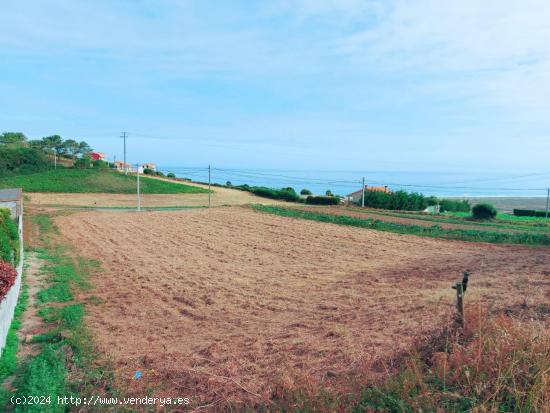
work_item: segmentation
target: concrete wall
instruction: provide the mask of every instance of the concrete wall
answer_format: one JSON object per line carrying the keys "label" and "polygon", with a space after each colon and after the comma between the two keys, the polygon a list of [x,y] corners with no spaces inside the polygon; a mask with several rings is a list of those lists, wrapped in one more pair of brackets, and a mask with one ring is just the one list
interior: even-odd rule
{"label": "concrete wall", "polygon": [[0,304],[0,356],[1,354],[6,342],[6,338],[14,315],[14,311],[17,304],[21,287],[24,257],[23,238],[23,216],[22,214],[18,217],[20,244],[20,259],[16,269],[17,273],[16,281],[4,298]]}

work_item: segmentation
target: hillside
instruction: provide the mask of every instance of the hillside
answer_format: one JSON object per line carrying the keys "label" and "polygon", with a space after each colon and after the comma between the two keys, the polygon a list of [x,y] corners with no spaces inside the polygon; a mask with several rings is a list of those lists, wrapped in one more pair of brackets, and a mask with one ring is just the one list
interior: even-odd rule
{"label": "hillside", "polygon": [[[58,169],[32,174],[0,178],[0,188],[13,187],[21,187],[26,192],[84,193],[109,193],[130,194],[136,192],[136,176],[127,175],[109,170],[77,169]],[[190,193],[205,193],[209,192],[203,188],[149,178],[141,175],[140,180],[141,192],[145,194],[167,194]]]}

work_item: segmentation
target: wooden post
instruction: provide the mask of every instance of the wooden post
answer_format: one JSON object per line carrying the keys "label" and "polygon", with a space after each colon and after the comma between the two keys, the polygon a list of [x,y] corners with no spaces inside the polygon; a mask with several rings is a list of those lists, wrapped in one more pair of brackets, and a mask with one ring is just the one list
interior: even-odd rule
{"label": "wooden post", "polygon": [[463,278],[462,282],[456,283],[452,288],[456,290],[456,295],[457,299],[456,303],[457,309],[457,321],[460,326],[464,327],[465,322],[464,315],[464,295],[466,291],[468,283],[469,275],[470,275],[468,271],[463,272]]}

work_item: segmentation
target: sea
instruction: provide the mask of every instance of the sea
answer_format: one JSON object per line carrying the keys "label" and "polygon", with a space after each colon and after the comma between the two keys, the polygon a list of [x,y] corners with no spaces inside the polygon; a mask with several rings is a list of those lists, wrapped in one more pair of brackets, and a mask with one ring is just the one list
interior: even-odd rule
{"label": "sea", "polygon": [[[410,192],[418,192],[428,195],[455,197],[546,197],[547,189],[550,185],[550,173],[535,173],[457,172],[427,171],[393,171],[327,170],[259,169],[232,168],[214,168],[210,169],[210,178],[212,183],[222,184],[260,186],[275,188],[292,187],[298,192],[305,188],[316,194],[325,194],[327,190],[337,195],[345,195],[361,189],[363,177],[366,185],[377,186],[387,186],[392,190],[404,190]],[[205,167],[161,166],[159,170],[165,173],[172,172],[178,177],[200,182],[208,182],[209,170]]]}

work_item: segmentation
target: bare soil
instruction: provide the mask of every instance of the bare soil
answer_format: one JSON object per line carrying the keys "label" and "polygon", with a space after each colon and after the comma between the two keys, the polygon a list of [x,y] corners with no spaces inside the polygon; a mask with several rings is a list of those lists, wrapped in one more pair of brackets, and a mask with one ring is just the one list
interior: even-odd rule
{"label": "bare soil", "polygon": [[[137,197],[133,194],[125,194],[47,193],[25,193],[29,198],[29,203],[35,206],[70,206],[74,207],[78,206],[87,207],[135,207],[137,203]],[[141,205],[144,207],[168,207],[181,206],[196,207],[208,205],[208,194],[146,194],[141,196]],[[212,187],[211,200],[211,206],[224,206],[243,205],[252,203],[271,204],[277,204],[282,202],[256,196],[248,192],[228,188],[216,187]],[[194,183],[182,182],[186,185],[207,188],[206,186]]]}
{"label": "bare soil", "polygon": [[[93,277],[94,292],[105,304],[87,307],[87,321],[99,350],[112,360],[117,378],[132,394],[144,396],[146,389],[154,389],[154,395],[192,397],[195,403],[210,405],[211,410],[226,402],[252,404],[267,401],[282,389],[306,388],[311,391],[326,388],[345,390],[349,382],[364,383],[380,372],[382,362],[410,349],[419,340],[427,339],[447,324],[453,312],[454,291],[449,287],[461,278],[462,270],[473,271],[465,305],[480,301],[496,308],[544,303],[550,300],[550,249],[468,243],[416,237],[268,215],[241,207],[166,212],[124,213],[85,211],[55,218],[62,235],[83,256],[101,260],[104,270]],[[131,380],[136,371],[143,372],[141,380]]]}

